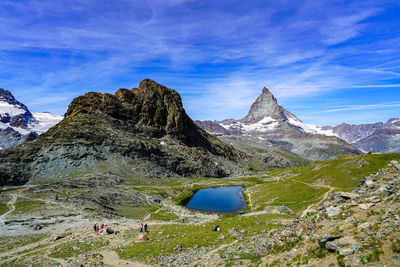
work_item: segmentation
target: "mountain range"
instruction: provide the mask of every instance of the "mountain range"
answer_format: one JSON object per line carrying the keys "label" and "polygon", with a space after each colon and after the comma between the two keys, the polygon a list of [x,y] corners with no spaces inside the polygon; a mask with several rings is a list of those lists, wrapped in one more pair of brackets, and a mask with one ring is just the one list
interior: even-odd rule
{"label": "mountain range", "polygon": [[[219,122],[199,122],[197,123],[205,129],[217,135],[224,141],[238,146],[251,147],[247,150],[258,150],[262,147],[281,155],[288,160],[287,165],[294,165],[290,162],[288,152],[303,158],[310,160],[320,160],[327,159],[347,154],[356,154],[361,153],[359,150],[338,137],[319,134],[308,125],[305,124],[293,114],[278,104],[277,100],[268,88],[264,87],[261,94],[251,106],[249,112],[245,117],[239,120],[229,119]],[[263,160],[270,161],[270,157]]]}
{"label": "mountain range", "polygon": [[387,123],[353,124],[344,123],[337,126],[320,126],[304,123],[293,114],[279,105],[276,99],[269,89],[264,87],[261,94],[251,106],[247,116],[239,120],[233,119],[226,119],[222,121],[195,121],[199,126],[212,134],[229,143],[241,143],[248,147],[273,147],[277,145],[281,147],[281,151],[285,149],[290,151],[302,157],[312,160],[322,160],[337,156],[341,154],[365,152],[385,153],[396,152],[400,152],[400,119],[392,118]]}
{"label": "mountain range", "polygon": [[268,88],[263,88],[262,93],[251,106],[247,115],[240,120],[228,119],[219,122],[213,121],[192,121],[184,110],[180,96],[177,92],[148,79],[140,83],[139,88],[127,89],[119,89],[114,95],[91,92],[78,97],[71,102],[64,117],[44,112],[40,113],[31,113],[25,105],[15,99],[9,90],[0,89],[0,147],[9,149],[0,150],[0,185],[24,183],[33,180],[42,182],[87,172],[100,171],[139,177],[159,177],[194,176],[219,177],[245,173],[269,167],[280,167],[305,165],[311,160],[324,160],[348,154],[359,154],[363,151],[382,152],[399,152],[400,119],[392,119],[385,123],[378,123],[359,125],[342,124],[335,127],[305,124],[293,114],[278,104],[277,100]]}

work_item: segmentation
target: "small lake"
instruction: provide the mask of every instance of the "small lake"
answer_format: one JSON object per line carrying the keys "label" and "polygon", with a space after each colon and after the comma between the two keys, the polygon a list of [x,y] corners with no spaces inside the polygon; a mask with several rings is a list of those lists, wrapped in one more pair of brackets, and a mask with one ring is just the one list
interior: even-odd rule
{"label": "small lake", "polygon": [[236,187],[223,187],[203,189],[198,190],[193,196],[190,200],[187,206],[188,208],[196,210],[200,210],[206,212],[216,212],[229,213],[238,211],[246,207],[246,202],[244,198],[242,193],[243,189],[240,185]]}

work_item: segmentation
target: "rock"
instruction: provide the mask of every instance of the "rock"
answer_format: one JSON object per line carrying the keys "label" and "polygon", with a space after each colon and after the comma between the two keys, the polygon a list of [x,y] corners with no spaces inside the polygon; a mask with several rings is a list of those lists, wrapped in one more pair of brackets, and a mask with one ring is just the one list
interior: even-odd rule
{"label": "rock", "polygon": [[354,254],[354,250],[351,248],[342,248],[340,249],[339,250],[339,255],[343,256],[347,256],[353,254]]}
{"label": "rock", "polygon": [[36,223],[33,227],[33,231],[34,230],[37,231],[35,230],[40,230],[44,227],[42,225],[37,223],[37,225]]}
{"label": "rock", "polygon": [[58,240],[63,238],[66,236],[64,235],[57,235],[54,239],[54,240]]}
{"label": "rock", "polygon": [[358,196],[358,194],[345,192],[341,192],[340,195],[340,197],[346,200],[351,199],[357,198]]}
{"label": "rock", "polygon": [[321,247],[325,248],[325,247],[327,243],[328,242],[332,241],[336,239],[340,238],[340,235],[333,236],[331,235],[324,235],[324,236],[319,239],[318,238],[318,243]]}
{"label": "rock", "polygon": [[400,163],[398,162],[399,161],[393,160],[389,162],[394,166],[392,167],[395,167],[399,172],[400,170]]}
{"label": "rock", "polygon": [[363,203],[359,205],[360,208],[364,210],[366,210],[370,208],[370,207],[374,205],[371,203]]}
{"label": "rock", "polygon": [[337,245],[337,244],[332,241],[331,242],[327,242],[325,246],[326,249],[330,251],[338,251],[341,247]]}
{"label": "rock", "polygon": [[361,229],[365,229],[371,227],[372,225],[372,224],[368,222],[365,222],[361,224],[357,226],[357,227]]}
{"label": "rock", "polygon": [[352,244],[351,247],[353,250],[358,250],[363,248],[363,244],[359,243],[354,243],[356,244]]}
{"label": "rock", "polygon": [[182,245],[178,245],[173,249],[176,251],[183,251],[183,249]]}
{"label": "rock", "polygon": [[342,248],[350,245],[355,243],[356,242],[352,236],[344,236],[346,237],[342,237],[342,238],[327,242],[325,247],[329,250],[332,251],[338,251]]}
{"label": "rock", "polygon": [[341,210],[339,207],[335,207],[331,206],[327,208],[326,211],[328,217],[332,217],[336,216],[340,214]]}
{"label": "rock", "polygon": [[294,258],[294,257],[298,251],[296,248],[293,248],[291,251],[284,256],[284,260],[289,261]]}
{"label": "rock", "polygon": [[365,183],[368,187],[372,187],[375,183],[371,180],[366,180]]}

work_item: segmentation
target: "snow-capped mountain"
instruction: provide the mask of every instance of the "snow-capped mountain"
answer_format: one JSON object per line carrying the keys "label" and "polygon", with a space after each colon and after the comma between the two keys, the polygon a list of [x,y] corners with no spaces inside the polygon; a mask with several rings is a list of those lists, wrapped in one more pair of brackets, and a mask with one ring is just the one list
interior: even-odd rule
{"label": "snow-capped mountain", "polygon": [[[218,122],[195,122],[201,127],[212,134],[219,136],[226,136],[231,135],[238,136],[242,139],[246,136],[256,137],[256,140],[261,140],[271,142],[278,144],[288,149],[293,152],[310,159],[320,159],[329,158],[330,153],[329,150],[341,153],[341,151],[354,153],[355,147],[367,152],[376,152],[380,153],[395,152],[400,152],[400,118],[392,118],[387,123],[353,124],[343,123],[336,126],[321,126],[303,123],[301,120],[278,104],[277,100],[269,90],[264,87],[262,93],[252,105],[247,116],[240,120],[229,119]],[[310,153],[313,149],[316,153]],[[221,131],[221,126],[225,129]],[[339,150],[335,149],[340,146]]]}
{"label": "snow-capped mountain", "polygon": [[387,123],[383,124],[383,127],[374,131],[374,132],[367,136],[355,142],[354,145],[359,148],[365,151],[379,153],[400,153],[400,118],[391,118]]}
{"label": "snow-capped mountain", "polygon": [[0,149],[8,148],[15,145],[34,140],[38,136],[62,120],[63,116],[54,115],[47,112],[31,113],[27,107],[22,103],[16,100],[10,91],[0,88]]}
{"label": "snow-capped mountain", "polygon": [[335,135],[362,150],[366,152],[384,153],[395,152],[400,152],[400,118],[391,118],[385,123],[381,122],[365,124],[353,124],[343,123],[334,127],[330,126],[313,126],[323,131],[320,133],[327,135]]}
{"label": "snow-capped mountain", "polygon": [[[229,142],[229,138],[246,142],[246,138],[254,142],[261,142],[265,143],[265,147],[271,145],[280,146],[303,157],[314,160],[326,159],[349,153],[360,153],[360,151],[337,137],[329,130],[324,130],[316,126],[305,124],[293,114],[278,104],[277,100],[270,91],[270,90],[264,87],[261,94],[251,106],[247,116],[240,120],[225,120],[218,123],[228,131],[231,137],[224,137],[224,140]],[[214,125],[213,129],[218,129]],[[201,127],[203,125],[197,124]]]}

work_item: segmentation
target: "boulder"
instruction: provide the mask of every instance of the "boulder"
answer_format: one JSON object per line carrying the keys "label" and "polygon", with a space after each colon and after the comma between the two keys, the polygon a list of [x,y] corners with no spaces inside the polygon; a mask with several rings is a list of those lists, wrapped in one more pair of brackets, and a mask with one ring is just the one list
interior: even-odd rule
{"label": "boulder", "polygon": [[332,217],[336,216],[340,214],[341,210],[339,207],[335,207],[331,206],[327,208],[326,211],[328,217]]}
{"label": "boulder", "polygon": [[390,161],[390,162],[394,168],[396,168],[399,172],[400,170],[400,163],[398,161],[394,160]]}
{"label": "boulder", "polygon": [[344,256],[346,256],[354,254],[354,250],[351,248],[343,248],[339,249],[339,255]]}
{"label": "boulder", "polygon": [[318,243],[321,247],[325,248],[327,243],[328,242],[332,241],[341,237],[340,235],[326,235],[322,236],[322,237],[318,239]]}
{"label": "boulder", "polygon": [[332,251],[338,251],[342,248],[349,246],[352,244],[356,243],[356,240],[351,236],[346,236],[339,239],[336,239],[332,241],[327,242],[325,247],[329,250]]}

